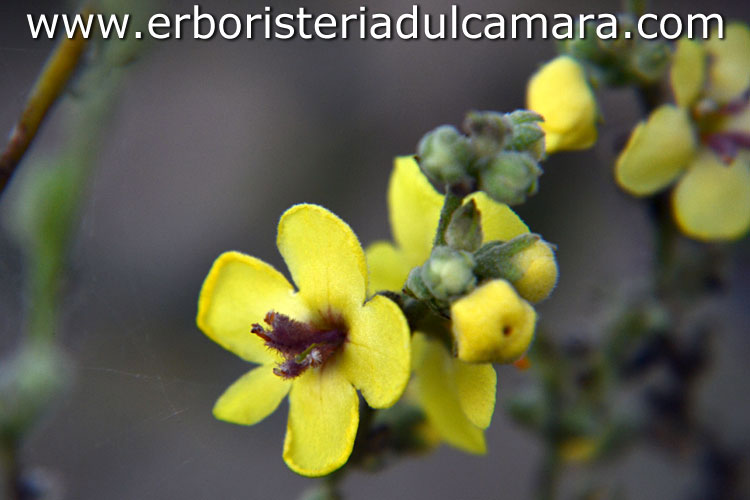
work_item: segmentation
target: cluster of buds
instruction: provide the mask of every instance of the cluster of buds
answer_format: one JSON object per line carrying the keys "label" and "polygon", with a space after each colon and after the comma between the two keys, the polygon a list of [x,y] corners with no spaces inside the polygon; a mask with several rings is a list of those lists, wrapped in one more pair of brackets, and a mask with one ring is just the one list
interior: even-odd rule
{"label": "cluster of buds", "polygon": [[[618,16],[616,31],[610,36],[600,36],[616,28],[588,23],[584,26],[583,37],[578,36],[560,42],[559,53],[568,55],[581,62],[593,71],[593,75],[597,81],[609,86],[637,85],[646,86],[656,84],[661,80],[668,69],[671,57],[670,45],[663,40],[643,38],[634,34],[638,33],[634,16],[630,14],[622,14]],[[575,32],[581,34],[578,25]]]}
{"label": "cluster of buds", "polygon": [[417,154],[420,165],[426,174],[434,181],[461,191],[470,192],[478,188],[497,201],[511,205],[523,203],[527,197],[536,193],[539,175],[543,174],[538,162],[544,158],[544,133],[539,124],[542,120],[541,116],[531,111],[522,110],[506,114],[494,112],[469,112],[463,124],[463,133],[452,126],[444,125],[426,134],[419,143]]}
{"label": "cluster of buds", "polygon": [[439,316],[451,320],[454,351],[459,359],[469,362],[487,362],[510,363],[522,357],[532,341],[536,322],[536,314],[532,304],[548,297],[556,283],[558,271],[552,247],[535,234],[527,233],[507,241],[492,241],[482,245],[481,215],[472,199],[453,213],[445,229],[444,244],[435,245],[427,262],[411,270],[404,289],[409,296],[429,306]]}

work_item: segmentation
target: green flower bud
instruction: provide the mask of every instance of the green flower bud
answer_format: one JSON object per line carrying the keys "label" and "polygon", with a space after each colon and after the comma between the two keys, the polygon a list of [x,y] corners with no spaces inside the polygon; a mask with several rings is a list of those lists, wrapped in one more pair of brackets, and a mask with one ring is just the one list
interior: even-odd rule
{"label": "green flower bud", "polygon": [[419,143],[417,153],[420,165],[428,177],[445,184],[451,184],[459,182],[466,176],[468,167],[472,160],[472,156],[468,139],[464,136],[454,127],[446,125],[437,128],[425,135]]}
{"label": "green flower bud", "polygon": [[37,421],[66,386],[69,379],[69,371],[66,360],[58,351],[48,346],[31,346],[21,350],[10,359],[3,360],[0,365],[0,434],[3,439],[16,439]]}
{"label": "green flower bud", "polygon": [[470,136],[471,145],[474,152],[477,157],[490,157],[500,152],[504,149],[506,142],[512,131],[512,125],[504,114],[496,112],[488,112],[470,111],[466,116],[463,126],[464,131]]}
{"label": "green flower bud", "polygon": [[519,110],[507,115],[509,120],[512,124],[512,133],[505,148],[507,149],[520,152],[525,151],[531,154],[532,157],[538,161],[545,157],[545,145],[544,140],[545,134],[540,125],[543,119],[539,114],[533,111],[523,110]]}
{"label": "green flower bud", "polygon": [[527,196],[535,194],[537,190],[537,181],[542,172],[536,161],[529,154],[517,152],[504,152],[497,155],[488,162],[480,173],[479,180],[479,187],[495,200],[510,205],[516,205],[524,202]]}
{"label": "green flower bud", "polygon": [[633,73],[641,82],[650,83],[656,83],[664,76],[669,66],[671,59],[671,51],[670,46],[665,43],[652,43],[640,43],[634,51],[631,62],[631,69]]}
{"label": "green flower bud", "polygon": [[475,251],[481,246],[483,238],[481,226],[481,215],[474,200],[470,200],[455,211],[445,231],[445,240],[448,245],[456,250]]}
{"label": "green flower bud", "polygon": [[427,288],[422,278],[422,267],[415,267],[410,271],[404,288],[406,293],[419,300],[428,300],[432,298],[430,292]]}
{"label": "green flower bud", "polygon": [[431,256],[421,269],[421,277],[424,284],[433,296],[439,300],[450,300],[471,291],[476,286],[476,279],[473,272],[475,263],[473,257],[466,252],[454,250],[445,246],[438,246],[433,251]]}

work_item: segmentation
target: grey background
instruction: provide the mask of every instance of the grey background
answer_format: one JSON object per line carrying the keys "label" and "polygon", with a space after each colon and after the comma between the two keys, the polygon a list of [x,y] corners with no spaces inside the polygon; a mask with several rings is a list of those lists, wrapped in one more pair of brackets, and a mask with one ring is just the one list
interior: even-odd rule
{"label": "grey background", "polygon": [[[214,258],[225,249],[243,250],[284,269],[274,245],[277,219],[286,207],[299,202],[321,203],[349,222],[364,244],[390,236],[386,217],[385,190],[393,156],[411,153],[422,134],[441,123],[459,123],[467,109],[511,110],[523,106],[526,78],[554,52],[553,41],[223,41],[217,38],[209,42],[181,41],[160,42],[132,69],[100,159],[74,245],[71,275],[60,339],[78,367],[76,385],[27,443],[22,457],[59,481],[67,499],[295,498],[310,482],[290,472],[280,458],[287,404],[261,424],[247,428],[214,421],[209,410],[224,388],[248,369],[248,365],[204,337],[193,324],[199,288]],[[559,155],[546,162],[540,193],[518,211],[533,230],[559,245],[560,285],[551,299],[538,307],[542,322],[554,333],[583,330],[601,313],[602,305],[648,273],[650,236],[645,208],[617,190],[610,175],[615,146],[639,117],[635,97],[625,90],[601,94],[605,121],[597,147],[589,152]],[[506,396],[523,390],[531,376],[504,366],[498,370],[499,406],[488,434],[489,455],[475,458],[446,447],[427,457],[402,459],[379,475],[353,473],[344,487],[350,498],[529,498],[540,450],[539,442],[510,422],[500,405]],[[747,439],[750,340],[747,334],[750,261],[748,240],[734,246],[730,289],[719,305],[726,327],[715,347],[715,363],[699,394],[705,414],[736,440]],[[4,0],[0,8],[0,129],[10,130],[52,43],[30,39],[24,15],[28,12],[61,12],[60,2]],[[689,487],[691,465],[646,448],[597,473],[622,485],[631,498],[681,498]],[[20,253],[6,233],[0,233],[0,347],[6,353],[17,344],[22,309]],[[515,13],[617,11],[619,2],[552,1],[461,1],[462,11]],[[29,158],[40,156],[55,146],[62,124],[57,114],[44,127]],[[203,7],[217,13],[263,10],[264,2],[202,2]],[[355,10],[360,4],[327,0],[303,5],[320,13]],[[692,2],[655,2],[656,12],[705,11],[708,5]],[[729,17],[750,18],[742,2],[723,1],[709,7]],[[366,4],[373,10],[400,12],[410,9],[410,2],[374,1]],[[451,1],[421,2],[423,11],[445,12]],[[189,10],[193,2],[172,1],[164,10]],[[272,2],[276,11],[300,5],[288,2]]]}

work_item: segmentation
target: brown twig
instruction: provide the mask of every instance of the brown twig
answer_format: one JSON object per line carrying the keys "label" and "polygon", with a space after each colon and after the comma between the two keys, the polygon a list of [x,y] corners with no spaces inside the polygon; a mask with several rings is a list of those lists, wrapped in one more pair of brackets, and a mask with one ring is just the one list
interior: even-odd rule
{"label": "brown twig", "polygon": [[[20,118],[11,134],[7,145],[0,158],[0,194],[4,189],[36,135],[46,115],[68,84],[83,54],[88,41],[79,29],[73,38],[63,37],[57,44],[52,54],[46,63],[33,88]],[[90,9],[86,8],[81,11],[81,16],[87,16],[92,13]]]}

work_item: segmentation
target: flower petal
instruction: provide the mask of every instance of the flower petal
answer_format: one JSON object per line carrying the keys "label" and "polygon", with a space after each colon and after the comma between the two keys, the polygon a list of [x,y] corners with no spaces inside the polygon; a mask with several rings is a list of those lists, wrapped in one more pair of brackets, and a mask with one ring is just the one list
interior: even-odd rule
{"label": "flower petal", "polygon": [[396,292],[400,292],[408,276],[410,269],[402,252],[389,242],[380,241],[372,244],[365,250],[365,254],[369,272],[369,293],[385,290]]}
{"label": "flower petal", "polygon": [[677,186],[673,194],[673,208],[676,220],[682,231],[692,237],[702,240],[730,240],[739,238],[746,234],[750,228],[750,158],[746,155],[739,155],[730,166],[723,165],[714,154],[704,150],[695,160]]}
{"label": "flower petal", "polygon": [[712,57],[709,69],[709,85],[707,94],[711,98],[721,103],[726,103],[738,97],[750,87],[750,29],[746,24],[739,22],[733,22],[726,27],[725,38],[721,41],[715,35],[705,42],[706,49]]}
{"label": "flower petal", "polygon": [[469,420],[478,427],[485,429],[490,425],[496,402],[496,387],[497,377],[494,367],[488,363],[467,363],[460,360],[454,361],[457,390],[462,410]]}
{"label": "flower petal", "polygon": [[359,421],[358,405],[359,401],[355,390],[349,381],[337,370],[324,366],[323,369],[310,369],[294,380],[290,394],[290,408],[283,454],[284,460],[291,469],[300,474],[307,476],[321,476],[332,472],[342,466],[348,459],[352,451]]}
{"label": "flower petal", "polygon": [[429,421],[445,441],[458,448],[471,453],[482,454],[486,452],[486,445],[483,430],[472,423],[463,411],[456,381],[456,361],[438,341],[427,339],[425,335],[417,332],[413,338],[413,350],[415,358],[415,386],[418,399]]}
{"label": "flower petal", "polygon": [[743,134],[750,135],[750,106],[746,106],[744,109],[737,113],[732,114],[726,117],[722,123],[720,128],[722,132],[733,132]]}
{"label": "flower petal", "polygon": [[399,399],[407,384],[410,372],[410,330],[405,318],[399,307],[392,301],[382,296],[375,296],[351,318],[347,318],[349,325],[349,331],[341,362],[341,367],[349,380],[362,394],[369,405],[374,408],[386,408],[391,406]]}
{"label": "flower petal", "polygon": [[582,66],[574,58],[567,56],[559,56],[543,66],[529,81],[527,92],[527,104],[528,108],[542,115],[545,121],[541,124],[545,134],[546,152],[586,149],[592,146],[597,138],[596,122],[598,113],[596,101]]}
{"label": "flower petal", "polygon": [[277,245],[299,290],[299,295],[306,301],[310,308],[322,315],[327,315],[333,312],[345,315],[350,309],[360,307],[365,300],[367,284],[367,270],[363,251],[357,237],[348,225],[328,210],[317,205],[301,204],[288,209],[282,216],[278,228]]}
{"label": "flower petal", "polygon": [[670,71],[670,81],[677,105],[684,108],[690,107],[696,101],[704,87],[706,76],[706,53],[702,44],[687,38],[682,38],[677,43]]}
{"label": "flower petal", "polygon": [[499,240],[502,241],[507,241],[521,234],[528,233],[530,229],[511,208],[505,204],[494,201],[485,193],[480,191],[474,193],[468,197],[467,201],[473,199],[481,215],[481,224],[484,242]]}
{"label": "flower petal", "polygon": [[262,323],[265,314],[272,310],[280,312],[296,319],[305,319],[308,314],[307,308],[285,277],[270,265],[256,258],[237,252],[226,252],[217,258],[204,282],[200,293],[197,320],[198,327],[212,340],[246,360],[259,363],[264,363],[275,359],[274,355],[265,347],[263,341],[250,331],[253,323]]}
{"label": "flower petal", "polygon": [[662,189],[674,181],[692,159],[696,149],[696,142],[689,117],[686,110],[670,105],[663,105],[652,113],[647,122],[641,122],[633,131],[625,148],[618,157],[615,169],[616,179],[620,186],[631,193],[639,196],[652,194]]}
{"label": "flower petal", "polygon": [[436,191],[422,172],[414,158],[410,156],[396,158],[388,189],[388,199],[390,223],[396,243],[402,250],[406,259],[406,263],[410,268],[424,263],[429,257],[438,224],[444,197]]}
{"label": "flower petal", "polygon": [[214,416],[218,419],[238,424],[252,425],[260,421],[273,412],[288,393],[291,386],[291,382],[275,375],[273,371],[273,362],[256,368],[248,372],[232,384],[217,401],[213,409]]}

